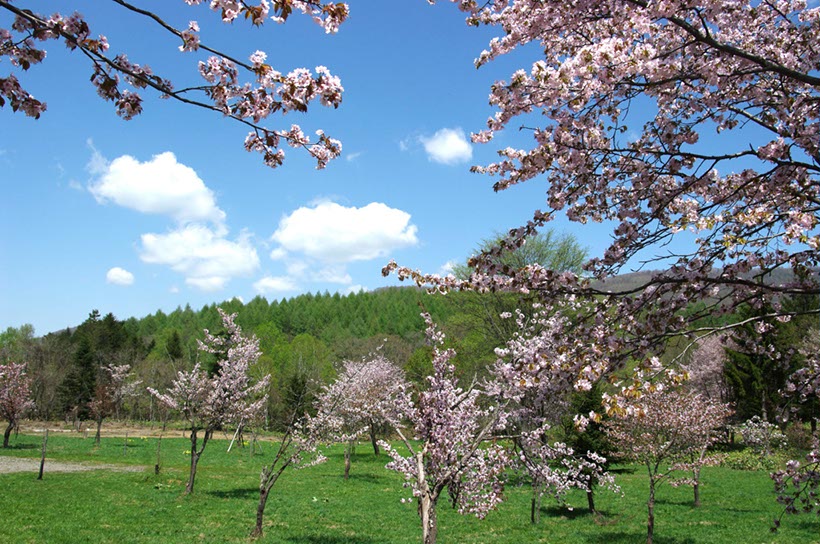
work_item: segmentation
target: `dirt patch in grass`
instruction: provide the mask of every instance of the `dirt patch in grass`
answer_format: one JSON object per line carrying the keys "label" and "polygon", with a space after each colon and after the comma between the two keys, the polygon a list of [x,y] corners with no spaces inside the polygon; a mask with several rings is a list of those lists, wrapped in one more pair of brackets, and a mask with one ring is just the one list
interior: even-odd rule
{"label": "dirt patch in grass", "polygon": [[[139,472],[145,470],[145,467],[140,466],[116,465],[111,464],[89,463],[69,462],[49,460],[47,457],[44,466],[44,472],[78,472],[96,470],[108,470],[124,472]],[[0,473],[29,472],[39,472],[40,459],[21,458],[4,456],[0,456]]]}

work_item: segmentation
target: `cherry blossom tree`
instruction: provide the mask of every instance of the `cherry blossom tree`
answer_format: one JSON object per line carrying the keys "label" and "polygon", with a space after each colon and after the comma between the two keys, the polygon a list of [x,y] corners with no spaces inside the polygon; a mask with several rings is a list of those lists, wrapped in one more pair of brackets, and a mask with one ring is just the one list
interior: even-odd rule
{"label": "cherry blossom tree", "polygon": [[817,499],[820,488],[820,449],[816,446],[805,456],[805,462],[791,460],[787,462],[785,469],[777,471],[771,474],[773,480],[778,502],[784,506],[783,510],[774,521],[773,530],[775,531],[780,527],[782,518],[786,514],[811,513],[820,510]]}
{"label": "cherry blossom tree", "polygon": [[[655,495],[657,487],[666,480],[677,484],[688,483],[695,487],[695,502],[699,504],[699,475],[706,448],[715,441],[715,430],[724,424],[729,412],[726,406],[711,401],[697,394],[678,389],[669,391],[659,388],[642,396],[630,404],[622,416],[607,422],[606,430],[612,441],[625,457],[646,466],[649,480],[647,543],[652,544],[654,533],[654,518]],[[672,476],[675,470],[693,471],[693,478],[673,480]]]}
{"label": "cherry blossom tree", "polygon": [[317,445],[320,438],[316,431],[317,427],[311,426],[307,418],[293,419],[286,429],[279,443],[277,451],[271,463],[263,467],[260,476],[260,498],[257,506],[256,523],[250,537],[258,538],[263,536],[264,514],[268,498],[273,487],[280,477],[288,467],[306,468],[326,461],[326,457],[317,451]]}
{"label": "cherry blossom tree", "polygon": [[384,440],[381,445],[393,459],[386,467],[403,474],[417,502],[418,514],[421,520],[424,544],[436,543],[438,529],[436,507],[443,491],[447,490],[454,505],[460,513],[472,513],[482,518],[502,501],[504,469],[510,464],[510,458],[505,448],[495,442],[484,444],[491,440],[493,431],[504,427],[507,418],[503,408],[492,404],[485,407],[480,400],[484,393],[476,387],[462,389],[458,384],[453,366],[449,361],[455,354],[454,350],[443,348],[444,335],[436,329],[429,315],[423,314],[427,325],[427,337],[433,345],[433,374],[428,377],[429,388],[420,393],[417,404],[406,404],[400,408],[413,426],[414,436],[399,427],[395,428],[409,455],[403,455]]}
{"label": "cherry blossom tree", "polygon": [[[220,307],[219,311],[226,334],[212,334],[205,328],[205,340],[199,342],[199,350],[214,354],[220,354],[223,358],[218,361],[218,370],[212,378],[198,363],[189,371],[180,371],[169,390],[163,394],[152,388],[147,389],[161,403],[181,413],[188,423],[191,445],[191,461],[189,478],[186,488],[186,494],[193,493],[197,464],[213,432],[225,425],[240,425],[244,421],[251,421],[266,407],[267,395],[263,393],[268,386],[269,376],[265,376],[254,384],[249,377],[249,369],[261,355],[258,339],[254,336],[246,337],[235,321],[236,314],[227,314]],[[199,441],[199,432],[203,432],[201,445]]]}
{"label": "cherry blossom tree", "polygon": [[3,444],[4,449],[9,446],[9,439],[12,431],[19,423],[24,414],[35,405],[31,397],[31,381],[26,372],[26,364],[9,362],[0,366],[0,416],[9,423],[4,433]]}
{"label": "cherry blossom tree", "polygon": [[[522,432],[515,440],[518,456],[518,464],[525,469],[532,482],[533,497],[531,503],[531,523],[538,523],[540,518],[541,497],[549,491],[559,503],[563,504],[565,495],[573,488],[584,490],[589,496],[597,485],[616,492],[620,491],[612,474],[605,470],[607,458],[593,452],[577,452],[564,443],[558,442],[550,443],[545,441],[545,432],[538,430],[532,432]],[[590,498],[590,511],[595,512],[593,502]]]}
{"label": "cherry blossom tree", "polygon": [[[820,445],[815,434],[812,448],[806,455],[804,461],[792,460],[788,461],[785,468],[770,474],[773,480],[778,502],[785,508],[774,521],[774,531],[779,527],[784,514],[790,514],[820,512],[817,499],[820,486]],[[806,358],[806,364],[790,376],[787,382],[785,392],[791,403],[791,408],[796,411],[799,405],[808,402],[817,402],[820,398],[820,356],[818,352],[820,337],[817,333],[813,333],[805,341],[800,351]]]}
{"label": "cherry blossom tree", "polygon": [[[642,372],[672,336],[690,334],[701,317],[730,312],[743,303],[771,309],[749,318],[755,322],[795,313],[780,306],[782,295],[820,294],[813,270],[820,264],[818,222],[820,187],[820,52],[815,45],[820,26],[820,9],[800,0],[770,2],[721,0],[695,2],[630,0],[502,0],[491,2],[453,0],[467,15],[468,24],[497,29],[499,33],[475,62],[480,67],[519,48],[521,55],[538,54],[532,65],[491,86],[490,101],[496,112],[472,140],[489,143],[500,130],[520,127],[533,138],[522,146],[499,149],[500,160],[473,170],[498,178],[493,189],[500,191],[530,180],[544,180],[547,204],[523,226],[513,230],[497,247],[473,259],[477,272],[465,280],[422,273],[390,262],[384,271],[437,290],[465,289],[537,292],[544,302],[573,311],[572,330],[565,335],[564,350],[576,359],[588,358],[592,341],[602,353],[604,363],[592,371],[594,381],[636,360]],[[603,253],[585,263],[590,277],[552,271],[534,264],[500,274],[494,256],[515,247],[559,214],[582,225],[597,222],[612,226],[612,242]],[[606,278],[632,265],[659,267],[640,286],[610,290]],[[770,272],[790,268],[789,281],[771,281]],[[683,312],[696,302],[702,302],[695,311]],[[610,399],[617,405],[624,395]]]}
{"label": "cherry blossom tree", "polygon": [[612,476],[605,470],[606,458],[598,453],[589,451],[576,451],[564,442],[551,442],[551,428],[569,418],[578,419],[578,426],[587,426],[589,414],[572,414],[572,394],[588,392],[592,387],[592,381],[574,379],[580,374],[590,371],[595,364],[592,359],[576,360],[560,350],[569,319],[537,303],[532,305],[530,316],[518,309],[513,313],[502,314],[502,319],[514,321],[514,332],[504,348],[495,349],[498,359],[492,370],[488,390],[500,405],[504,405],[507,413],[505,433],[514,443],[517,455],[517,465],[526,471],[532,483],[531,522],[536,523],[539,519],[541,497],[549,491],[560,503],[570,488],[579,488],[587,492],[590,509],[594,511],[593,490],[598,485],[617,490]]}
{"label": "cherry blossom tree", "polygon": [[[94,35],[87,19],[79,13],[44,15],[35,12],[36,2],[0,0],[0,16],[11,17],[9,23],[0,18],[0,59],[8,57],[13,68],[6,77],[0,76],[0,108],[6,105],[36,119],[46,111],[46,103],[26,92],[18,76],[46,60],[43,43],[52,40],[62,41],[68,49],[81,55],[90,64],[91,80],[101,98],[114,104],[116,114],[128,121],[143,111],[143,91],[155,92],[158,96],[219,113],[244,125],[250,129],[244,144],[246,150],[259,152],[268,166],[281,166],[285,156],[281,143],[306,150],[317,160],[317,168],[322,168],[341,153],[341,143],[318,130],[315,140],[306,136],[297,124],[285,129],[272,128],[263,123],[274,113],[305,112],[313,101],[336,108],[341,104],[343,88],[339,79],[322,65],[312,70],[300,68],[283,75],[267,63],[267,54],[262,51],[251,52],[246,60],[212,48],[200,39],[199,24],[191,20],[186,27],[170,25],[159,12],[140,7],[139,2],[111,0],[125,11],[143,17],[145,25],[154,25],[166,32],[181,53],[197,57],[203,52],[209,55],[197,63],[203,81],[180,88],[145,64],[136,63],[126,52],[112,53],[107,39],[103,34]],[[329,33],[335,33],[348,16],[347,4],[312,0],[212,0],[209,7],[228,25],[242,18],[259,27],[268,21],[283,22],[295,11],[311,17]],[[201,4],[204,0],[184,0],[190,6]]]}
{"label": "cherry blossom tree", "polygon": [[698,339],[688,361],[682,368],[689,374],[689,386],[695,391],[716,402],[728,402],[729,392],[725,377],[725,365],[727,358],[725,349],[729,341],[727,337],[716,335],[708,335]]}
{"label": "cherry blossom tree", "polygon": [[361,435],[369,434],[375,456],[379,454],[377,435],[378,429],[385,427],[393,428],[400,425],[402,414],[399,407],[409,404],[409,385],[402,369],[380,354],[376,353],[361,361],[345,361],[341,372],[333,383],[324,387],[316,402],[317,415],[311,424],[324,435],[345,444],[345,480],[349,474],[352,449],[355,442]]}
{"label": "cherry blossom tree", "polygon": [[125,398],[136,396],[141,380],[129,380],[131,367],[127,364],[123,365],[110,364],[103,367],[104,379],[98,380],[95,389],[94,397],[88,404],[89,412],[97,423],[95,442],[98,447],[101,439],[101,428],[103,420],[113,414],[118,415],[123,402]]}

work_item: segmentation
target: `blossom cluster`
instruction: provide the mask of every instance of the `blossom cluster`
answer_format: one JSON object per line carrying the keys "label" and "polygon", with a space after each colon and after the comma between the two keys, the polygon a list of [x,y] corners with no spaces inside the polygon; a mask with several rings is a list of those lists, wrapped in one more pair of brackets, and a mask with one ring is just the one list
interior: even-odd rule
{"label": "blossom cluster", "polygon": [[[278,146],[281,137],[296,147],[302,147],[316,159],[319,169],[341,154],[341,143],[320,133],[315,141],[290,139],[289,132],[268,128],[259,124],[275,112],[306,111],[312,101],[335,108],[340,105],[343,88],[339,80],[324,67],[317,67],[314,74],[304,68],[283,75],[264,62],[266,55],[258,51],[251,55],[249,64],[201,43],[198,21],[189,21],[187,28],[179,29],[166,22],[156,14],[127,3],[121,3],[122,7],[147,18],[180,40],[179,50],[185,52],[205,50],[213,54],[208,60],[199,63],[200,74],[208,84],[176,89],[170,80],[154,74],[150,67],[132,62],[125,53],[108,56],[109,43],[105,36],[91,37],[89,25],[80,13],[67,16],[56,13],[48,17],[15,6],[8,2],[0,2],[0,9],[15,15],[10,29],[0,28],[0,58],[8,57],[13,67],[26,71],[46,58],[46,51],[35,42],[62,39],[70,50],[81,50],[92,63],[91,81],[100,97],[114,104],[116,114],[128,121],[143,111],[143,98],[139,90],[152,89],[164,97],[219,112],[250,127],[252,131],[246,142],[246,150],[261,152],[266,164],[272,167],[281,165],[285,152]],[[268,18],[282,23],[294,9],[310,16],[329,33],[336,32],[349,13],[347,4],[294,0],[262,0],[257,3],[228,0],[212,0],[209,5],[227,24],[242,16],[255,25],[262,25]],[[0,108],[8,102],[12,109],[37,118],[46,110],[46,104],[26,91],[15,74],[0,78]],[[254,82],[240,82],[240,70],[252,76]],[[184,0],[189,5],[201,4],[203,0]],[[195,96],[203,92],[205,100]]]}
{"label": "blossom cluster", "polygon": [[0,417],[14,426],[27,411],[34,407],[34,403],[31,397],[31,379],[26,373],[26,364],[10,362],[5,364],[0,364]]}

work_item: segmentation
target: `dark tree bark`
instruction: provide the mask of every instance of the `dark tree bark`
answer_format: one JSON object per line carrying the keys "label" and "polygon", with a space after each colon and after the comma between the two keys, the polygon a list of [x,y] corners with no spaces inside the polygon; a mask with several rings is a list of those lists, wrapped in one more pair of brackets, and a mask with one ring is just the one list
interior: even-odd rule
{"label": "dark tree bark", "polygon": [[346,445],[344,452],[344,480],[349,480],[349,474],[351,466],[351,455],[353,447],[353,442],[351,439]]}
{"label": "dark tree bark", "polygon": [[375,427],[374,423],[371,420],[369,428],[369,432],[372,445],[374,450],[374,453],[377,457],[380,453],[380,451],[377,439]]}
{"label": "dark tree bark", "polygon": [[97,423],[95,439],[95,444],[98,448],[100,446],[101,438],[101,427],[103,419],[103,418],[98,416],[96,422]]}
{"label": "dark tree bark", "polygon": [[11,421],[6,429],[4,433],[3,448],[8,448],[9,446],[9,441],[11,433],[14,427],[14,423],[15,422]]}
{"label": "dark tree bark", "polygon": [[206,429],[203,438],[201,447],[197,451],[198,439],[198,429],[191,429],[191,462],[189,480],[187,484],[185,493],[189,494],[193,492],[197,466],[200,457],[210,437],[210,430]]}

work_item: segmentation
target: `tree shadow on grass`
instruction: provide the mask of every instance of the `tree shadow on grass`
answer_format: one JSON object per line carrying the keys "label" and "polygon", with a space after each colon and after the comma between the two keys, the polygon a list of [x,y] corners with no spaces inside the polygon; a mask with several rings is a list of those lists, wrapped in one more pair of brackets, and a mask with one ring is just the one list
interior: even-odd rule
{"label": "tree shadow on grass", "polygon": [[684,507],[689,507],[694,509],[694,502],[692,498],[688,499],[672,500],[665,498],[657,498],[655,502],[660,505],[670,505]]}
{"label": "tree shadow on grass", "polygon": [[[365,474],[354,472],[349,473],[349,480],[352,481],[362,482],[369,483],[376,483],[383,482],[384,478],[370,474]],[[343,476],[340,474],[339,479],[343,481]]]}
{"label": "tree shadow on grass", "polygon": [[13,450],[29,450],[38,449],[42,446],[36,444],[22,443],[12,443],[6,448],[0,448],[0,453],[4,450],[8,451]]}
{"label": "tree shadow on grass", "polygon": [[[590,544],[633,544],[646,541],[646,531],[640,532],[628,532],[621,531],[617,532],[604,532],[588,537],[587,540]],[[655,534],[653,540],[654,544],[695,544],[695,541],[689,537],[684,538],[670,537]]]}
{"label": "tree shadow on grass", "polygon": [[578,508],[570,509],[566,507],[558,506],[553,506],[545,507],[541,506],[541,512],[542,516],[547,516],[553,518],[566,519],[573,520],[579,518],[593,517],[600,516],[606,517],[606,512],[601,512],[595,513],[591,512],[586,508]]}
{"label": "tree shadow on grass", "polygon": [[364,537],[355,537],[335,536],[324,534],[319,535],[304,535],[296,537],[290,537],[285,541],[292,544],[380,544],[384,541],[379,541]]}
{"label": "tree shadow on grass", "polygon": [[235,488],[237,489],[223,490],[215,490],[207,491],[206,493],[215,497],[230,499],[247,499],[255,497],[259,497],[259,488]]}

